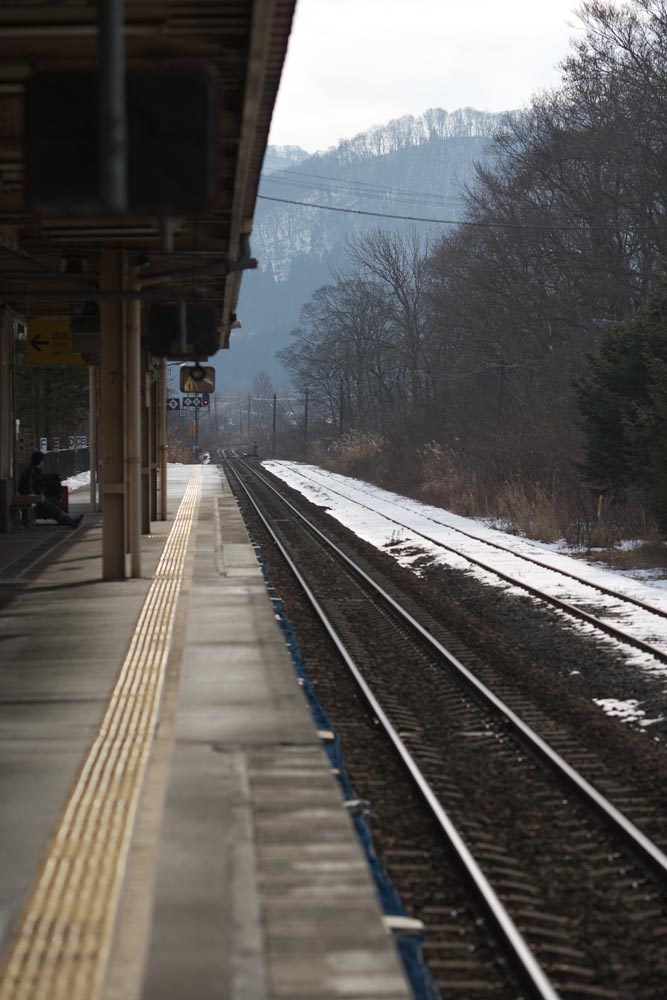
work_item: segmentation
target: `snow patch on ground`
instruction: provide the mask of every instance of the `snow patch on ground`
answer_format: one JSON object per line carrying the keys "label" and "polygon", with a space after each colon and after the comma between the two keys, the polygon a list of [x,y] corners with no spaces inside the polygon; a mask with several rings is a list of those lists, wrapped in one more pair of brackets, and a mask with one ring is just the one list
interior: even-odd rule
{"label": "snow patch on ground", "polygon": [[663,720],[661,717],[653,719],[646,719],[644,710],[639,707],[641,703],[635,699],[631,699],[623,701],[612,698],[592,699],[598,705],[610,716],[619,718],[624,722],[633,722],[638,724],[642,727],[649,727]]}
{"label": "snow patch on ground", "polygon": [[[667,652],[667,621],[622,600],[625,594],[667,613],[667,581],[649,579],[636,571],[622,572],[580,562],[565,554],[561,543],[551,544],[537,542],[499,530],[488,522],[464,517],[382,489],[369,483],[323,470],[315,466],[285,461],[265,461],[263,466],[315,504],[327,509],[332,516],[367,542],[393,556],[399,564],[418,573],[427,565],[444,565],[470,573],[481,582],[511,594],[526,594],[519,586],[500,579],[494,571],[503,572],[517,580],[569,603],[576,604]],[[652,656],[606,636],[603,640],[622,652],[628,663],[657,678],[667,677],[667,667]],[[562,610],[563,623],[586,634],[600,634],[593,625],[573,619]],[[630,713],[630,704],[601,698],[597,703],[610,715],[620,716],[620,704]],[[590,588],[597,584],[617,593],[619,597],[608,597]],[[658,720],[645,720],[641,709],[634,706],[637,721],[644,727]],[[514,554],[537,560],[541,565],[517,559]],[[574,581],[554,570],[572,574],[584,582]],[[477,559],[484,566],[472,565],[465,556]],[[462,555],[451,552],[448,546],[458,550]]]}
{"label": "snow patch on ground", "polygon": [[63,480],[63,485],[67,486],[69,491],[72,492],[81,489],[90,484],[90,470],[89,470],[70,476]]}

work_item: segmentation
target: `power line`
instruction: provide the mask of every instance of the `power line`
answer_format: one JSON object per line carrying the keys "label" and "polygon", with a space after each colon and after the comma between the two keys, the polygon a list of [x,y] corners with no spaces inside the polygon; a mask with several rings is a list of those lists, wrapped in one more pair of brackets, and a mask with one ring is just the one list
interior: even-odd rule
{"label": "power line", "polygon": [[[585,232],[607,232],[616,233],[620,230],[614,226],[589,226],[587,230],[579,226],[539,223],[533,224],[493,222],[478,222],[467,220],[445,219],[425,217],[417,217],[326,205],[310,202],[304,202],[258,194],[256,198],[268,201],[347,214],[352,214],[405,221],[488,229],[501,229],[519,231],[541,232],[553,231],[578,233]],[[645,233],[650,233],[652,230],[634,229],[631,234],[635,236]]]}
{"label": "power line", "polygon": [[[274,197],[258,194],[258,199],[310,208],[342,213],[406,221],[479,228],[540,231],[554,230],[580,232],[582,227],[560,225],[538,224],[532,225],[496,222],[476,222],[463,220],[417,217],[346,208]],[[591,227],[591,229],[609,229],[609,231],[617,231],[612,227]]]}
{"label": "power line", "polygon": [[317,191],[333,196],[340,195],[351,195],[361,198],[381,200],[390,200],[404,204],[434,204],[440,207],[459,206],[465,203],[465,197],[453,195],[450,196],[415,192],[411,193],[403,192],[399,189],[384,188],[377,186],[356,187],[352,182],[343,182],[338,186],[309,181],[297,181],[291,178],[269,178],[262,180],[262,191],[269,185],[286,186],[300,190]]}
{"label": "power line", "polygon": [[447,202],[456,201],[461,202],[465,200],[463,196],[438,194],[393,187],[387,187],[376,182],[362,180],[358,179],[316,174],[292,169],[285,169],[270,172],[261,176],[262,183],[287,183],[297,186],[320,188],[326,190],[326,186],[317,183],[313,184],[311,179],[331,181],[338,185],[350,188],[356,188],[361,195],[364,189],[371,189],[366,193],[400,197],[424,199],[431,201],[440,201]]}

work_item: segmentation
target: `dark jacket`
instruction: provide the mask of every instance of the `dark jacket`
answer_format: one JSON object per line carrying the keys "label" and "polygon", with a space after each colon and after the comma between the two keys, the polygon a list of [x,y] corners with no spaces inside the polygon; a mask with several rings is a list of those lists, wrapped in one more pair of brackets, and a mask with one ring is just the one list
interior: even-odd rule
{"label": "dark jacket", "polygon": [[18,485],[18,493],[21,495],[42,495],[44,491],[42,474],[33,466],[28,466],[21,474]]}

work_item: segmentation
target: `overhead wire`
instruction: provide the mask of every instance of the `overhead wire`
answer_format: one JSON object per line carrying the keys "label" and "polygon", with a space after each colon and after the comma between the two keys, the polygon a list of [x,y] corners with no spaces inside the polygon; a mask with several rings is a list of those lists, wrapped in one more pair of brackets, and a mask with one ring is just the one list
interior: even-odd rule
{"label": "overhead wire", "polygon": [[301,172],[282,170],[262,175],[262,183],[274,183],[334,192],[328,185],[320,184],[320,180],[331,182],[341,188],[354,191],[359,194],[377,197],[389,197],[402,200],[420,200],[445,203],[457,202],[461,203],[465,201],[464,196],[439,194],[434,192],[423,192],[405,188],[387,187],[374,182],[357,180],[350,178],[338,178],[327,175],[323,175]]}
{"label": "overhead wire", "polygon": [[[258,194],[257,198],[262,200],[339,213],[390,219],[404,221],[485,229],[499,229],[513,231],[546,232],[571,232],[575,233],[590,232],[618,232],[618,226],[604,226],[572,225],[549,223],[537,223],[533,224],[506,222],[492,222],[412,216],[327,205],[313,202],[307,202]],[[644,231],[636,229],[635,236]]]}
{"label": "overhead wire", "polygon": [[346,214],[351,214],[406,221],[446,225],[465,226],[479,228],[504,229],[513,230],[518,229],[536,231],[551,230],[580,231],[580,227],[537,224],[531,225],[496,222],[476,222],[468,220],[448,219],[412,216],[327,205],[311,202],[306,202],[258,194],[257,198],[262,200]]}

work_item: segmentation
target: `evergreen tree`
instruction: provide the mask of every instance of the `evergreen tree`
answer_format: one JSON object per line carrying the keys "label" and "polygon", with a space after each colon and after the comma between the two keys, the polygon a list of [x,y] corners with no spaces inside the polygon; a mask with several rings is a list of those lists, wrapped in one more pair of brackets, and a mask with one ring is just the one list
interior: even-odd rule
{"label": "evergreen tree", "polygon": [[667,283],[663,283],[657,292],[624,324],[615,324],[604,331],[596,354],[588,356],[586,372],[576,385],[586,441],[585,475],[596,488],[617,490],[629,486],[637,486],[643,491],[661,530],[667,531]]}

